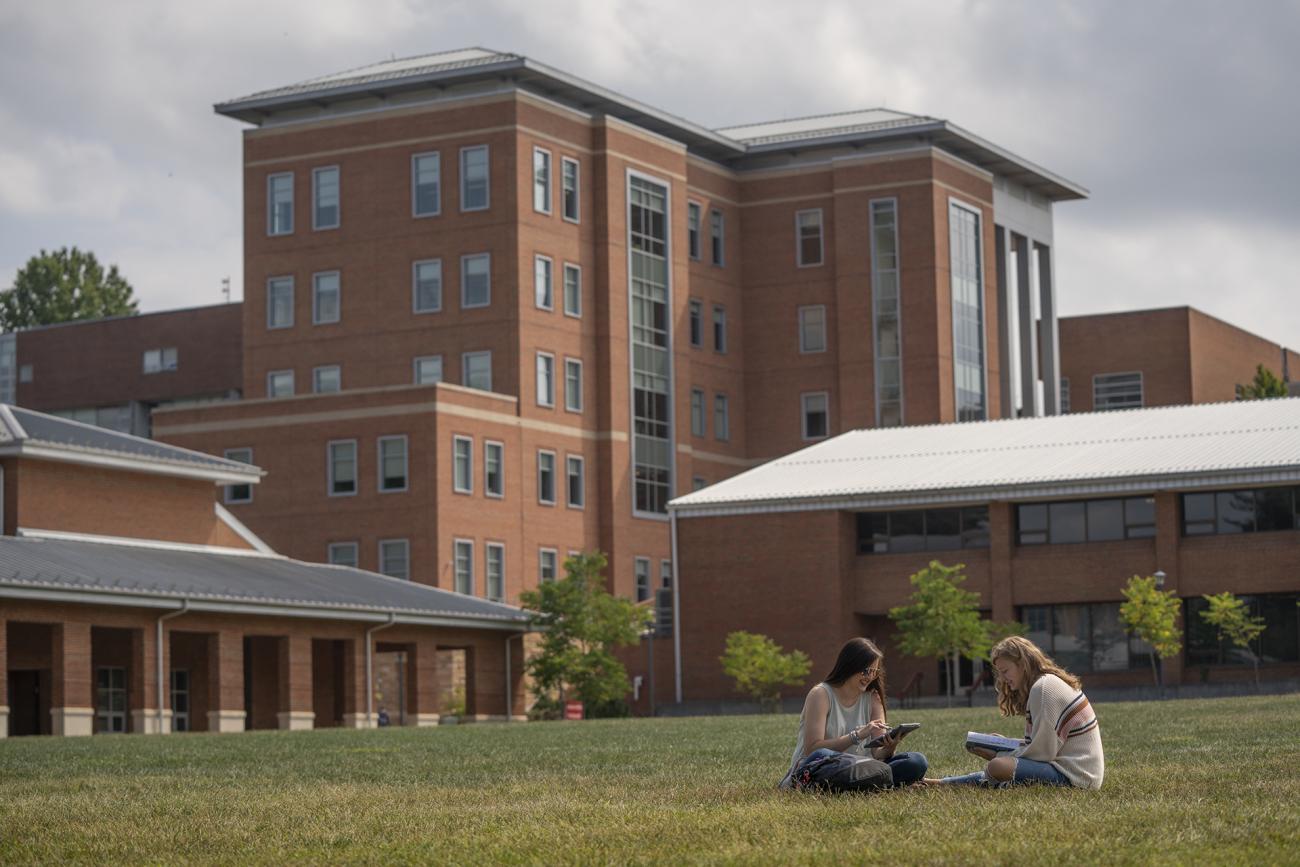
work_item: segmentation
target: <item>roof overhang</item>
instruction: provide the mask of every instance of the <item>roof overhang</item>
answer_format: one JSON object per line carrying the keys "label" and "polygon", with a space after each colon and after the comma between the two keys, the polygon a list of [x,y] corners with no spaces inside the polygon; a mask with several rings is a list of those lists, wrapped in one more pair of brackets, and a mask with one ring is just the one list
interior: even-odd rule
{"label": "roof overhang", "polygon": [[54,461],[167,476],[209,481],[217,485],[242,484],[257,484],[266,473],[254,465],[245,465],[247,470],[237,466],[226,468],[216,466],[170,462],[154,457],[136,457],[122,453],[28,440],[23,440],[0,446],[0,457],[15,457]]}

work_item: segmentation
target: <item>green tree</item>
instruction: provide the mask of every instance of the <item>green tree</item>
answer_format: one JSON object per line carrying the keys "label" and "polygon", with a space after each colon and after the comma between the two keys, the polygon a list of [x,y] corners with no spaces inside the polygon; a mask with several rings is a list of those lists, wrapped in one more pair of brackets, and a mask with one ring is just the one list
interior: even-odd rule
{"label": "green tree", "polygon": [[653,611],[625,599],[614,597],[604,590],[607,559],[601,552],[592,552],[565,559],[565,578],[541,583],[537,588],[520,594],[522,606],[535,612],[530,622],[543,633],[539,649],[526,666],[540,695],[533,712],[542,717],[557,716],[566,697],[572,696],[582,701],[589,716],[626,715],[625,698],[631,687],[624,666],[613,653],[613,648],[637,644],[644,626],[653,618]]}
{"label": "green tree", "polygon": [[1237,397],[1241,400],[1248,400],[1281,397],[1286,397],[1288,393],[1286,383],[1280,379],[1269,369],[1262,364],[1257,364],[1255,376],[1249,384],[1237,386]]}
{"label": "green tree", "polygon": [[93,253],[72,247],[50,252],[43,250],[18,271],[11,289],[0,291],[0,330],[7,331],[61,322],[137,314],[138,310],[131,286],[119,273],[116,265],[111,265],[106,273]]}
{"label": "green tree", "polygon": [[736,689],[755,698],[764,710],[774,712],[779,709],[781,686],[801,686],[811,669],[811,660],[802,651],[796,650],[786,653],[770,637],[744,631],[737,631],[728,634],[724,653],[720,658],[724,673],[736,680]]}
{"label": "green tree", "polygon": [[966,580],[963,563],[950,567],[932,560],[929,566],[912,575],[909,580],[914,587],[911,604],[892,608],[888,615],[896,624],[901,635],[899,645],[903,651],[913,656],[937,659],[947,665],[948,703],[950,707],[955,693],[957,659],[961,656],[974,660],[984,659],[997,638],[1023,633],[1025,627],[1018,623],[999,623],[981,619],[979,612],[979,594],[962,589],[959,585]]}
{"label": "green tree", "polygon": [[1120,620],[1130,632],[1150,645],[1153,650],[1151,659],[1154,682],[1163,694],[1160,669],[1156,662],[1157,656],[1161,660],[1174,656],[1181,650],[1181,643],[1177,629],[1177,621],[1180,603],[1174,591],[1162,591],[1157,586],[1156,578],[1152,576],[1142,577],[1134,575],[1122,591],[1126,601],[1120,605]]}
{"label": "green tree", "polygon": [[1226,640],[1238,647],[1245,649],[1250,655],[1253,664],[1256,688],[1259,689],[1258,655],[1250,645],[1265,631],[1264,619],[1250,615],[1246,602],[1227,591],[1214,595],[1202,595],[1210,607],[1200,612],[1201,618],[1216,629],[1219,642]]}

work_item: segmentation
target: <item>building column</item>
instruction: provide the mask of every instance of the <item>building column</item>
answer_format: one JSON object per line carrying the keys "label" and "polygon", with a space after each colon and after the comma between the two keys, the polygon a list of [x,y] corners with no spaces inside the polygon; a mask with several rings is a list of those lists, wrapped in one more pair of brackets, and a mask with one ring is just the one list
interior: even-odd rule
{"label": "building column", "polygon": [[165,659],[160,659],[159,649],[155,647],[156,630],[132,629],[131,634],[131,663],[128,692],[131,715],[131,729],[132,733],[156,734],[169,732],[171,727],[170,684],[164,681],[163,716],[160,727],[158,711],[157,674],[160,665],[166,671]]}
{"label": "building column", "polygon": [[0,615],[0,738],[6,738],[8,734],[8,728],[9,708],[7,704],[8,696],[7,671],[7,621]]}
{"label": "building column", "polygon": [[999,363],[1001,374],[1000,403],[1002,418],[1015,418],[1015,398],[1018,391],[1018,382],[1013,365],[1013,342],[1018,338],[1011,326],[1013,306],[1015,299],[1012,290],[1009,264],[1011,260],[1010,233],[1003,227],[995,224],[996,270],[999,305],[998,315]]}
{"label": "building column", "polygon": [[366,689],[366,657],[365,653],[366,639],[362,637],[345,641],[343,672],[344,707],[342,724],[344,728],[373,728],[375,721],[373,717],[367,718]]}
{"label": "building column", "polygon": [[432,638],[422,638],[408,646],[407,655],[408,664],[407,695],[407,719],[403,721],[405,725],[422,726],[438,725],[440,719],[437,670],[437,646]]}
{"label": "building column", "polygon": [[315,715],[312,709],[312,657],[311,638],[307,636],[290,635],[279,639],[279,667],[280,671],[278,724],[280,729],[299,730],[313,728]]}
{"label": "building column", "polygon": [[[1173,591],[1181,598],[1179,591],[1179,544],[1181,527],[1178,503],[1179,493],[1166,491],[1155,494],[1156,522],[1155,552],[1156,569],[1166,573],[1164,591]],[[1162,662],[1165,685],[1176,685],[1182,683],[1185,653],[1185,646],[1183,652]]]}
{"label": "building column", "polygon": [[1021,410],[1023,416],[1034,417],[1042,414],[1038,400],[1039,358],[1038,338],[1033,307],[1033,294],[1034,272],[1032,268],[1032,244],[1025,236],[1012,233],[1015,256],[1015,276],[1018,301]]}
{"label": "building column", "polygon": [[1034,242],[1033,247],[1037,253],[1040,314],[1038,333],[1038,341],[1041,354],[1042,379],[1044,386],[1043,411],[1045,415],[1059,415],[1061,407],[1060,394],[1060,377],[1059,334],[1054,276],[1054,263],[1051,246]]}
{"label": "building column", "polygon": [[91,663],[91,627],[89,623],[75,622],[65,622],[52,625],[51,705],[52,735],[80,736],[92,734],[95,711]]}
{"label": "building column", "polygon": [[1014,527],[1013,505],[1008,502],[993,501],[989,503],[990,571],[991,593],[990,607],[992,620],[1003,622],[1015,620],[1014,593],[1012,573],[1012,558],[1015,546],[1013,541]]}
{"label": "building column", "polygon": [[207,635],[208,707],[207,719],[209,732],[239,732],[245,730],[246,712],[244,705],[244,661],[242,633],[228,630],[223,630]]}

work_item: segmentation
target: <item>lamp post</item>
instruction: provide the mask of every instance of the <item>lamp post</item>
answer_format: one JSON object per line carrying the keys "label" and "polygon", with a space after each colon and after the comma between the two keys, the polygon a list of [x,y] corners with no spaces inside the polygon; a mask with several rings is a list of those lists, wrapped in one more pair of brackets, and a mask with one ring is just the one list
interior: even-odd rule
{"label": "lamp post", "polygon": [[[1163,666],[1163,659],[1157,654],[1154,645],[1151,651],[1156,657],[1158,694],[1160,698],[1164,699]],[[1158,592],[1162,592],[1164,588],[1167,576],[1163,570],[1157,570],[1154,574],[1155,586]]]}

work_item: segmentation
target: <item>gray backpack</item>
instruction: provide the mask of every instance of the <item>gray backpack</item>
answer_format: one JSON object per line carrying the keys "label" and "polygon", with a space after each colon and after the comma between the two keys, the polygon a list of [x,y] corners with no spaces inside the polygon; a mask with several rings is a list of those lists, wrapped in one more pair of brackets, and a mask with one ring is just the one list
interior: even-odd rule
{"label": "gray backpack", "polygon": [[892,773],[889,764],[875,759],[841,752],[817,758],[798,767],[792,777],[793,788],[799,791],[850,792],[859,792],[891,787],[893,783]]}

